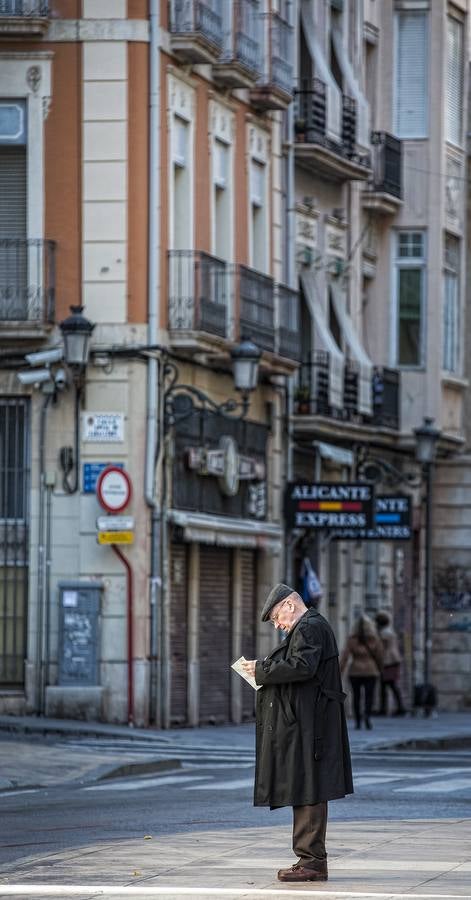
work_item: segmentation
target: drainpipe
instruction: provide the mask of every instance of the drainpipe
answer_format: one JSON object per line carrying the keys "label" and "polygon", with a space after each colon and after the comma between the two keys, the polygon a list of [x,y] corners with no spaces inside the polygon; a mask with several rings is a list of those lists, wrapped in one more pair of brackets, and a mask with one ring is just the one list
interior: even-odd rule
{"label": "drainpipe", "polygon": [[133,570],[129,561],[117,544],[113,544],[112,548],[115,554],[123,564],[126,570],[127,596],[127,715],[128,725],[132,727],[134,724],[134,691],[133,668],[134,659],[133,646]]}
{"label": "drainpipe", "polygon": [[[159,415],[159,399],[158,382],[160,378],[160,365],[156,358],[149,357],[147,372],[147,414],[145,476],[145,500],[151,511],[150,605],[150,719],[154,721],[157,727],[161,727],[161,719],[158,687],[160,683],[160,655],[159,651],[161,582],[160,569],[161,516],[157,501],[155,479],[158,453]],[[148,214],[149,218],[148,273],[148,344],[153,345],[157,344],[158,322],[158,307],[160,272],[160,79],[159,0],[150,0],[150,15],[149,76],[150,86],[149,135],[149,201]]]}
{"label": "drainpipe", "polygon": [[45,586],[44,582],[45,566],[44,508],[45,504],[45,452],[47,411],[53,397],[52,393],[45,397],[41,408],[40,417],[39,440],[39,492],[38,515],[38,554],[37,577],[37,624],[36,647],[36,665],[37,669],[35,699],[35,707],[38,714],[42,712],[42,701],[43,693],[42,689],[43,677],[44,643],[44,620]]}

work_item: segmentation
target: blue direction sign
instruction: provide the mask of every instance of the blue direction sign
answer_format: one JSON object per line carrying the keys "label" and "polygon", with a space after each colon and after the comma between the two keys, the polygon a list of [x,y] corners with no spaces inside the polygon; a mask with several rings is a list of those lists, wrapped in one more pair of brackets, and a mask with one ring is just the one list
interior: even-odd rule
{"label": "blue direction sign", "polygon": [[98,479],[102,471],[107,467],[111,465],[117,468],[124,469],[124,463],[108,461],[106,462],[102,462],[84,463],[83,468],[83,493],[87,494],[96,492],[96,487]]}
{"label": "blue direction sign", "polygon": [[412,537],[411,518],[411,497],[407,495],[377,495],[375,499],[375,513],[374,524],[373,528],[359,529],[343,528],[335,529],[332,533],[333,538],[341,540],[381,540],[385,541],[408,540]]}

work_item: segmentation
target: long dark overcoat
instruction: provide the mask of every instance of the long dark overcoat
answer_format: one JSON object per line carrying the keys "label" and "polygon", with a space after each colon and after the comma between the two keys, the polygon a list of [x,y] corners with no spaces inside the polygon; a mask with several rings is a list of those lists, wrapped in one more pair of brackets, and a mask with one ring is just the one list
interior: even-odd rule
{"label": "long dark overcoat", "polygon": [[330,625],[317,610],[308,609],[283,641],[262,661],[257,661],[255,677],[257,683],[264,686],[257,693],[256,738],[256,765],[254,805],[274,807],[304,805],[340,798],[353,792],[350,754],[344,706],[345,695],[342,690],[336,640]]}

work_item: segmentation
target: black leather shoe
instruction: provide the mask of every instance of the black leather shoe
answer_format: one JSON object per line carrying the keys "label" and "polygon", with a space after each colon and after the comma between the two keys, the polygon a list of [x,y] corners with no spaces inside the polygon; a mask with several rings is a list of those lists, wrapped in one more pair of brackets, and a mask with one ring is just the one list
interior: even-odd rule
{"label": "black leather shoe", "polygon": [[328,877],[327,862],[323,863],[319,861],[318,865],[314,868],[296,864],[287,869],[282,869],[278,871],[278,880],[284,882],[314,882],[328,881]]}

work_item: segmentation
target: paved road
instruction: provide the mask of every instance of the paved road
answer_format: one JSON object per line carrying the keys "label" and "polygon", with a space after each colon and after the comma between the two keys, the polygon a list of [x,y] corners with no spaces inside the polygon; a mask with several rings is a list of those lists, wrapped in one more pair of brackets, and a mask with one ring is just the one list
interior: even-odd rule
{"label": "paved road", "polygon": [[[244,828],[268,827],[290,823],[290,809],[271,811],[252,807],[253,771],[253,751],[251,747],[186,742],[185,748],[178,748],[183,767],[162,773],[117,779],[96,784],[81,784],[0,793],[0,868],[11,873],[23,871],[25,858],[33,856],[47,866],[47,854],[74,847],[90,846],[94,841],[110,841],[161,836],[212,829],[230,829],[236,824]],[[353,754],[355,793],[352,797],[330,804],[330,821],[440,819],[471,819],[471,753],[463,751],[433,752],[368,751]],[[101,753],[116,753],[116,742],[85,739],[66,742],[72,751],[79,748],[83,755],[96,753],[98,743]],[[162,759],[175,757],[175,748],[168,744],[157,751]],[[139,753],[139,744],[132,743],[133,753]]]}

